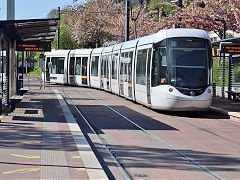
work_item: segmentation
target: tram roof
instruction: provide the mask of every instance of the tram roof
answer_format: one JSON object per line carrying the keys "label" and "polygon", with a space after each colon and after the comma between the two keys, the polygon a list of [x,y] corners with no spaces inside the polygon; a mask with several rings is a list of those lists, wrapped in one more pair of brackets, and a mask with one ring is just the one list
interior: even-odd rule
{"label": "tram roof", "polygon": [[113,50],[114,46],[107,46],[109,47],[104,47],[104,50],[103,48],[102,54],[104,54],[111,53]]}
{"label": "tram roof", "polygon": [[121,50],[132,48],[135,48],[139,40],[139,39],[140,38],[136,39],[130,41],[124,42],[121,48]]}
{"label": "tram roof", "polygon": [[51,52],[45,52],[46,57],[47,56],[49,55],[53,56],[57,56],[61,55],[64,56],[68,54],[70,50],[58,50],[52,49]]}
{"label": "tram roof", "polygon": [[167,38],[182,37],[192,37],[199,38],[210,39],[207,33],[203,30],[197,29],[181,28],[178,28],[174,29],[167,29],[161,30],[158,32],[154,34],[147,36],[145,36],[139,39],[138,46],[142,46],[148,44],[156,43],[161,41]]}
{"label": "tram roof", "polygon": [[103,47],[101,47],[99,48],[93,49],[92,54],[93,55],[100,55],[102,53]]}
{"label": "tram roof", "polygon": [[35,41],[54,41],[58,27],[59,26],[60,18],[55,18],[51,19],[39,19],[19,20],[10,20],[0,21],[0,28],[3,28],[3,32],[5,36],[6,36],[11,40]]}
{"label": "tram roof", "polygon": [[93,49],[74,49],[76,50],[71,50],[70,53],[70,55],[84,55],[85,57],[85,55],[89,56],[91,53]]}
{"label": "tram roof", "polygon": [[113,53],[115,50],[115,52],[120,50],[123,44],[123,41],[122,43],[114,45],[113,49]]}

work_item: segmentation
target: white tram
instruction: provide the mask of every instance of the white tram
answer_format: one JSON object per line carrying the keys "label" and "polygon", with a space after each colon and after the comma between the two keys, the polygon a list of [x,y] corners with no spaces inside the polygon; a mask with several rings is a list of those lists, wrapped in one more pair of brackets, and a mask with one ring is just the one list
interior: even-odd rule
{"label": "white tram", "polygon": [[208,110],[211,104],[212,99],[211,74],[212,63],[211,48],[211,44],[208,36],[205,31],[196,29],[169,29],[167,30],[162,30],[155,34],[108,47],[92,49],[62,50],[55,50],[46,53],[46,68],[50,61],[51,66],[45,75],[49,78],[51,82],[65,84],[98,88],[114,93],[152,108],[154,109],[176,111],[201,111]]}

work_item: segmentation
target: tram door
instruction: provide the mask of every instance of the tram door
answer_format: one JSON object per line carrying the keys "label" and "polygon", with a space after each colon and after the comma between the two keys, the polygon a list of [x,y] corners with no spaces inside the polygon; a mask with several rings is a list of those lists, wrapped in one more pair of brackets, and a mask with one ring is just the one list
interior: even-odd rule
{"label": "tram door", "polygon": [[119,81],[120,85],[119,88],[120,86],[120,95],[124,95],[124,86],[123,88],[124,84],[124,62],[123,61],[124,57],[124,53],[121,53],[120,64],[120,83]]}
{"label": "tram door", "polygon": [[[109,88],[110,79],[109,74],[109,62],[107,58],[105,61],[106,67],[105,65],[106,71],[105,70],[106,74],[106,86],[107,90],[111,90]],[[109,57],[109,56],[110,55],[106,56]]]}
{"label": "tram door", "polygon": [[82,67],[81,65],[82,69],[82,83],[83,85],[87,85],[87,67],[88,57],[83,57],[82,60]]}
{"label": "tram door", "polygon": [[148,47],[151,47],[147,45],[147,46],[143,47],[145,46],[140,47],[137,51],[136,58],[136,64],[135,69],[136,75],[135,79],[136,79],[135,89],[135,93],[136,101],[139,102],[146,104],[151,104],[151,102],[150,85],[151,78],[150,80],[150,76],[151,52],[152,52],[151,48]]}
{"label": "tram door", "polygon": [[131,100],[132,98],[132,64],[133,56],[133,52],[129,52],[128,55],[129,60],[128,67],[128,96]]}
{"label": "tram door", "polygon": [[152,53],[152,49],[150,49],[148,50],[147,63],[147,102],[150,106],[151,102],[151,95],[150,91],[151,81],[151,73],[150,75],[151,71],[151,65]]}
{"label": "tram door", "polygon": [[69,83],[70,85],[74,85],[75,81],[74,75],[75,63],[75,57],[70,57],[69,70]]}
{"label": "tram door", "polygon": [[101,63],[101,71],[100,84],[100,88],[103,89],[104,87],[104,79],[105,71],[104,73],[105,68],[104,63],[105,65],[105,61],[104,58],[102,58]]}

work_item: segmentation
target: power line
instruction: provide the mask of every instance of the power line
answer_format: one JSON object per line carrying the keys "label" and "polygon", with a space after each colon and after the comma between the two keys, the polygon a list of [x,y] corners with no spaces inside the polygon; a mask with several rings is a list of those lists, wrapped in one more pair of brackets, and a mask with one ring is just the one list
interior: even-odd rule
{"label": "power line", "polygon": [[116,11],[83,11],[77,10],[73,10],[71,11],[67,11],[60,13],[62,14],[73,13],[71,12],[76,13],[91,13],[95,14],[93,13],[98,14],[102,14],[100,13],[107,14],[126,14],[123,12],[120,11],[122,10]]}

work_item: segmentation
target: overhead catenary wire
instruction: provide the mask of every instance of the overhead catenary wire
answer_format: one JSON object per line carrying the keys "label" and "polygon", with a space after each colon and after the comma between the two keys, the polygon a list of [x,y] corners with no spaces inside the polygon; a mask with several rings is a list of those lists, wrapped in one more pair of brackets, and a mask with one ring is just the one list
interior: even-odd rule
{"label": "overhead catenary wire", "polygon": [[73,10],[71,11],[61,12],[61,14],[76,13],[80,13],[78,14],[82,13],[86,13],[99,14],[126,14],[123,12],[120,11],[122,10],[116,11],[85,11],[77,10]]}

